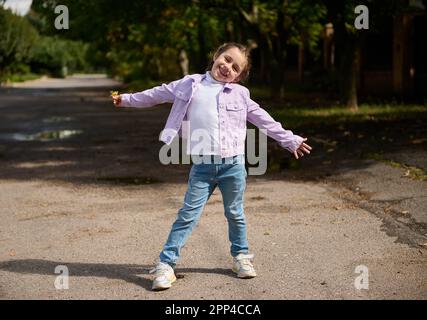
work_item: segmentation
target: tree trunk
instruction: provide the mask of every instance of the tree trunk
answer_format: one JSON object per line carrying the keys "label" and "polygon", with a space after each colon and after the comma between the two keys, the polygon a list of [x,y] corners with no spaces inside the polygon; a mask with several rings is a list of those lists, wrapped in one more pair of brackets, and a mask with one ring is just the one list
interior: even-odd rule
{"label": "tree trunk", "polygon": [[203,19],[204,19],[201,12],[199,12],[198,19],[198,36],[199,52],[197,64],[197,72],[202,74],[205,70],[207,66],[207,50],[205,40],[205,32],[203,23],[204,23]]}
{"label": "tree trunk", "polygon": [[345,25],[340,23],[336,26],[335,33],[335,40],[340,61],[339,62],[338,84],[340,93],[340,102],[355,112],[358,109],[357,86],[359,75],[360,40],[357,34],[352,34],[347,32]]}
{"label": "tree trunk", "polygon": [[358,104],[357,89],[358,81],[360,74],[360,43],[358,38],[353,36],[349,36],[346,42],[345,56],[343,60],[342,77],[343,82],[344,86],[343,88],[342,95],[343,101],[347,107],[353,111],[358,111]]}
{"label": "tree trunk", "polygon": [[351,67],[349,78],[349,85],[347,89],[348,91],[346,95],[346,106],[353,111],[357,111],[358,109],[357,88],[357,79],[358,75],[357,68],[357,54],[355,54],[353,60]]}
{"label": "tree trunk", "polygon": [[272,93],[272,98],[280,99],[284,98],[285,79],[286,53],[286,44],[287,36],[286,31],[284,28],[284,18],[285,20],[284,12],[280,10],[278,13],[278,18],[276,24],[276,29],[278,32],[278,36],[275,40],[273,47],[273,58],[272,69],[271,71],[273,76]]}
{"label": "tree trunk", "polygon": [[[347,1],[335,0],[326,2],[329,18],[333,26],[333,48],[331,48],[333,56],[330,58],[336,60],[338,64],[337,72],[338,80],[337,86],[339,89],[341,103],[345,105],[352,110],[357,110],[358,106],[357,95],[357,84],[360,71],[359,56],[360,40],[357,31],[355,34],[348,31],[346,26],[344,14],[348,9],[349,4]],[[326,65],[328,65],[330,61],[327,61]],[[332,62],[332,68],[334,65]]]}
{"label": "tree trunk", "polygon": [[189,62],[186,51],[183,48],[180,52],[179,58],[179,62],[183,76],[188,75],[189,73]]}
{"label": "tree trunk", "polygon": [[271,84],[271,98],[279,100],[284,98],[285,78],[285,64],[284,62],[285,58],[281,58],[278,62],[277,59],[273,58],[271,62],[271,71],[270,69],[272,83]]}
{"label": "tree trunk", "polygon": [[304,79],[304,75],[305,57],[305,44],[303,39],[300,45],[299,44],[298,53],[298,79],[300,83],[303,83]]}
{"label": "tree trunk", "polygon": [[351,109],[353,111],[357,111],[358,109],[358,96],[357,92],[358,82],[360,75],[360,46],[358,41],[356,41],[355,48],[353,55],[353,60],[351,64],[351,71],[350,80],[349,93],[347,99],[347,107]]}

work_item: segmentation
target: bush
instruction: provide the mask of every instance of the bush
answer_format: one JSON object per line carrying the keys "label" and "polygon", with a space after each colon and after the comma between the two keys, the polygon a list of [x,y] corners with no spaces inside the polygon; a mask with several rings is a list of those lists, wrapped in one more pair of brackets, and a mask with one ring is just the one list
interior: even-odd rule
{"label": "bush", "polygon": [[31,57],[31,49],[36,42],[38,37],[38,33],[30,23],[25,19],[19,16],[15,15],[9,10],[7,10],[0,6],[0,79],[6,79],[15,69],[19,68],[19,65],[28,62]]}
{"label": "bush", "polygon": [[40,36],[35,28],[26,18],[15,15],[10,10],[6,10],[0,4],[0,82],[6,80],[25,79],[27,74],[34,78],[34,73],[63,77],[70,73],[79,72],[83,72],[89,69],[86,59],[89,45],[79,41],[66,40],[56,37]]}
{"label": "bush", "polygon": [[64,77],[71,73],[78,71],[84,71],[87,69],[86,56],[88,49],[88,45],[81,42],[61,39],[54,37],[40,37],[39,41],[35,44],[30,64],[33,71],[40,73],[47,73],[53,76]]}

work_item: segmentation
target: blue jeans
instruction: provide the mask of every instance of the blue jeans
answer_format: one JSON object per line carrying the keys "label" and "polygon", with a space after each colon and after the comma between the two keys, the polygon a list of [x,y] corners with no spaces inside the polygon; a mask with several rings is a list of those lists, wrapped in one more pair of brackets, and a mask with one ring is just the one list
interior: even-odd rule
{"label": "blue jeans", "polygon": [[246,186],[246,177],[247,175],[244,163],[244,155],[226,158],[221,158],[217,156],[204,156],[202,163],[197,164],[193,164],[189,176],[188,189],[185,195],[183,207],[179,211],[176,221],[174,222],[166,243],[160,255],[160,261],[175,266],[180,255],[180,251],[197,223],[207,201],[217,185],[222,193],[225,215],[228,222],[228,233],[231,244],[230,252],[233,257],[241,253],[248,253],[248,249],[246,223],[243,207],[244,193]]}

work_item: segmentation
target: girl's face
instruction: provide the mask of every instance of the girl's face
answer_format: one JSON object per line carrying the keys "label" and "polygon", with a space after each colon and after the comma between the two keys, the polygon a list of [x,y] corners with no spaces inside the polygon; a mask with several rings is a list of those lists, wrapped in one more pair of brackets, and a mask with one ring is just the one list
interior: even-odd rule
{"label": "girl's face", "polygon": [[220,55],[218,57],[214,57],[214,63],[212,67],[211,74],[215,80],[223,82],[237,82],[239,77],[247,62],[245,57],[243,53],[237,48],[233,47],[224,52]]}

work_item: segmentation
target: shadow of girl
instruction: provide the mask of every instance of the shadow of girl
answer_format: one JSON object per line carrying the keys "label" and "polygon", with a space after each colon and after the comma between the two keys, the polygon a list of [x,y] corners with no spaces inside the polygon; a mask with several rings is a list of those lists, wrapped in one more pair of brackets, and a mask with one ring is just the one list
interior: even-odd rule
{"label": "shadow of girl", "polygon": [[[70,277],[98,277],[123,280],[141,287],[151,292],[152,281],[148,271],[154,266],[152,265],[118,264],[85,263],[50,261],[38,259],[25,259],[21,260],[12,260],[0,262],[0,270],[16,273],[27,274],[52,275],[58,275],[54,270],[59,266],[67,266]],[[233,273],[230,269],[218,268],[176,268],[177,279],[181,279],[185,277],[185,273],[210,273],[223,275],[235,278]]]}

